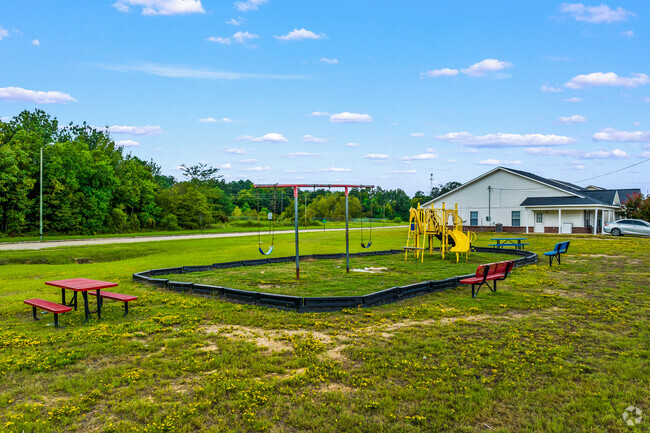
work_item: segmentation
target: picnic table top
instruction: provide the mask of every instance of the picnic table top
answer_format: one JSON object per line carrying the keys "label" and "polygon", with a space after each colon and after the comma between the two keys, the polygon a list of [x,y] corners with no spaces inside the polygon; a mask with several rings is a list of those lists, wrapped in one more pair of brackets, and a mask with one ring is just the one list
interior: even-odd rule
{"label": "picnic table top", "polygon": [[498,240],[496,241],[503,240],[524,240],[528,239],[524,237],[520,237],[518,238],[492,238],[489,240]]}
{"label": "picnic table top", "polygon": [[73,278],[75,279],[70,279],[50,281],[45,282],[46,285],[77,291],[84,291],[95,290],[112,287],[116,287],[119,285],[116,283],[90,279],[82,278]]}

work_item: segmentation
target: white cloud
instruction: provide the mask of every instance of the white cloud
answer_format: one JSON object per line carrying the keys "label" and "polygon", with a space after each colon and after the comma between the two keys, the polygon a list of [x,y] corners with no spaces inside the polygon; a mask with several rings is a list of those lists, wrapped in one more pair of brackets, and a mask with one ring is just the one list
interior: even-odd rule
{"label": "white cloud", "polygon": [[566,144],[575,142],[575,139],[565,136],[537,134],[519,134],[497,133],[480,136],[476,136],[467,132],[453,132],[442,135],[439,135],[434,138],[444,141],[476,147],[511,147],[534,146],[549,146]]}
{"label": "white cloud", "polygon": [[142,15],[173,15],[180,14],[205,13],[200,0],[117,0],[112,6],[121,12],[127,12],[130,10],[130,6],[142,7]]}
{"label": "white cloud", "polygon": [[362,145],[359,143],[353,142],[349,142],[345,144],[345,147],[357,147]]}
{"label": "white cloud", "polygon": [[1,26],[0,27],[0,40],[1,40],[6,37],[9,37],[9,32]]}
{"label": "white cloud", "polygon": [[410,133],[410,136],[413,137],[424,137],[424,133],[418,132],[413,132],[415,133]]}
{"label": "white cloud", "polygon": [[427,160],[431,160],[436,159],[439,157],[433,153],[424,153],[422,154],[410,156],[406,156],[399,159],[406,161]]}
{"label": "white cloud", "polygon": [[646,158],[650,158],[650,152],[641,152],[639,155],[639,157]]}
{"label": "white cloud", "polygon": [[642,123],[639,121],[634,121],[633,124],[634,126],[638,126]]}
{"label": "white cloud", "polygon": [[505,69],[513,66],[513,64],[508,62],[502,61],[495,59],[486,59],[474,64],[467,68],[460,70],[466,75],[479,77],[480,76],[485,76],[489,72],[493,72]]}
{"label": "white cloud", "polygon": [[622,32],[622,35],[628,37],[632,38],[633,36],[634,38],[634,32],[631,30],[627,31]]}
{"label": "white cloud", "polygon": [[418,172],[414,169],[410,169],[408,170],[396,170],[389,172],[392,174],[415,174]]}
{"label": "white cloud", "polygon": [[449,164],[458,163],[459,161],[454,159],[450,159],[445,162],[447,163],[451,163]]}
{"label": "white cloud", "polygon": [[619,77],[616,73],[612,72],[605,73],[601,72],[594,72],[596,73],[585,74],[574,77],[568,82],[564,86],[573,89],[582,89],[594,86],[613,86],[636,87],[650,83],[650,77],[643,73],[632,73],[630,77]]}
{"label": "white cloud", "polygon": [[120,141],[116,141],[115,143],[120,146],[129,147],[135,147],[140,146],[140,143],[132,140],[122,140]]}
{"label": "white cloud", "polygon": [[423,77],[432,78],[444,76],[454,76],[458,74],[460,70],[456,69],[446,68],[441,68],[443,69],[430,70],[425,72],[421,72],[420,75]]}
{"label": "white cloud", "polygon": [[240,155],[244,154],[248,154],[249,152],[242,148],[228,148],[221,150],[225,153],[234,154],[240,154]]}
{"label": "white cloud", "polygon": [[319,138],[312,135],[305,135],[302,139],[303,142],[308,143],[326,143],[328,142],[327,139],[323,138]]}
{"label": "white cloud", "polygon": [[322,39],[328,37],[324,34],[316,34],[310,31],[303,28],[301,29],[295,29],[290,32],[286,35],[280,36],[274,36],[276,39],[284,41],[299,41],[307,39],[311,39],[315,40]]}
{"label": "white cloud", "polygon": [[258,163],[257,159],[246,159],[242,160],[239,160],[238,163],[242,164],[246,164],[253,165]]}
{"label": "white cloud", "polygon": [[245,1],[238,1],[234,3],[234,7],[239,10],[243,12],[247,12],[253,10],[258,10],[258,6],[265,4],[269,0],[249,0]]}
{"label": "white cloud", "polygon": [[518,165],[523,163],[519,160],[510,161],[506,160],[490,159],[486,159],[488,160],[483,160],[478,163],[481,165],[506,165],[504,164],[511,165]]}
{"label": "white cloud", "polygon": [[245,168],[241,170],[246,171],[265,171],[270,169],[269,165],[264,167],[260,166],[254,166],[256,167]]}
{"label": "white cloud", "polygon": [[260,137],[256,137],[248,135],[242,136],[237,138],[237,140],[245,140],[255,142],[264,142],[275,143],[288,142],[288,139],[279,133],[267,133]]}
{"label": "white cloud", "polygon": [[351,169],[335,167],[330,167],[328,168],[313,170],[316,172],[350,172],[353,170]]}
{"label": "white cloud", "polygon": [[163,132],[161,127],[157,125],[153,126],[148,125],[146,126],[125,126],[127,125],[119,126],[111,126],[107,128],[110,133],[117,134],[124,134],[140,136],[148,136],[161,134]]}
{"label": "white cloud", "polygon": [[226,163],[219,165],[218,168],[223,169],[230,169],[232,168],[231,164],[227,163]]}
{"label": "white cloud", "polygon": [[198,122],[205,123],[215,123],[219,122],[228,123],[232,123],[232,120],[228,118],[224,118],[218,119],[211,117],[207,117],[209,118],[201,118],[197,119]]}
{"label": "white cloud", "polygon": [[259,36],[255,34],[249,33],[248,31],[244,32],[239,32],[235,33],[232,37],[235,42],[242,44],[244,44],[251,40],[259,38]]}
{"label": "white cloud", "polygon": [[304,77],[300,75],[278,75],[268,74],[246,73],[226,71],[215,71],[203,68],[193,68],[181,66],[147,63],[132,65],[121,65],[117,64],[109,65],[97,65],[103,69],[119,72],[139,72],[152,75],[173,78],[213,79],[226,80],[251,79],[303,79]]}
{"label": "white cloud", "polygon": [[372,117],[367,114],[354,113],[348,112],[341,112],[343,113],[332,114],[330,117],[330,122],[335,123],[365,123],[372,122]]}
{"label": "white cloud", "polygon": [[621,158],[625,158],[629,155],[623,150],[619,149],[615,149],[611,151],[598,150],[594,151],[586,152],[581,156],[586,159],[598,159]]}
{"label": "white cloud", "polygon": [[647,145],[643,146],[643,149],[650,149],[650,144],[645,144]]}
{"label": "white cloud", "polygon": [[620,7],[613,9],[606,5],[601,3],[599,6],[586,6],[581,3],[563,3],[559,8],[561,13],[564,13],[578,21],[598,24],[603,23],[610,23],[622,21],[626,21],[629,16],[635,16],[635,14]]}
{"label": "white cloud", "polygon": [[574,115],[570,116],[562,116],[558,118],[558,123],[562,124],[566,124],[568,125],[578,123],[583,123],[587,122],[587,118],[581,115]]}
{"label": "white cloud", "polygon": [[619,149],[615,149],[611,151],[602,150],[586,151],[582,151],[565,149],[537,148],[528,148],[523,150],[529,154],[539,156],[562,156],[580,159],[596,159],[619,158],[624,158],[629,156],[624,150]]}
{"label": "white cloud", "polygon": [[570,97],[572,98],[565,99],[565,102],[575,103],[584,101],[583,100],[583,98],[575,97]]}
{"label": "white cloud", "polygon": [[556,93],[561,92],[564,90],[561,88],[545,85],[544,85],[539,89],[543,92]]}
{"label": "white cloud", "polygon": [[15,102],[31,102],[41,104],[49,104],[74,102],[78,101],[68,94],[57,91],[37,91],[25,89],[18,87],[6,87],[4,88],[0,88],[0,100]]}
{"label": "white cloud", "polygon": [[287,154],[286,153],[286,157],[292,159],[303,157],[316,157],[321,155],[317,153],[303,152],[292,152]]}
{"label": "white cloud", "polygon": [[323,57],[319,60],[322,62],[328,64],[338,64],[339,62],[337,58],[333,58],[331,59]]}
{"label": "white cloud", "polygon": [[36,46],[40,46],[41,44],[39,40],[37,39],[33,39],[31,42],[32,45]]}
{"label": "white cloud", "polygon": [[231,20],[226,21],[226,24],[235,25],[233,26],[238,26],[242,25],[245,21],[246,20],[240,17],[238,20],[234,18],[230,19]]}
{"label": "white cloud", "polygon": [[314,112],[307,114],[304,116],[311,117],[315,117],[328,116],[329,114],[328,112],[318,111],[314,111]]}
{"label": "white cloud", "polygon": [[1,116],[0,119],[1,122],[9,122],[11,119],[11,117],[7,116]]}
{"label": "white cloud", "polygon": [[217,43],[224,45],[230,45],[231,43],[231,39],[227,37],[226,38],[220,37],[211,36],[206,39],[207,41]]}
{"label": "white cloud", "polygon": [[608,141],[631,142],[650,142],[650,131],[620,131],[613,128],[606,128],[598,132],[593,135],[593,140],[598,141]]}
{"label": "white cloud", "polygon": [[390,159],[390,156],[385,154],[366,154],[368,155],[364,156],[365,159],[378,160],[386,160]]}

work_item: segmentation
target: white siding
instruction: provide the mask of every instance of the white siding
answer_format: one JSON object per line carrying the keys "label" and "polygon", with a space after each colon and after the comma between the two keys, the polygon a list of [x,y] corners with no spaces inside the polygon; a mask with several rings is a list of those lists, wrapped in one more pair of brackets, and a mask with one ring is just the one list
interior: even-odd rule
{"label": "white siding", "polygon": [[[470,211],[478,211],[478,224],[488,225],[486,218],[490,212],[492,219],[491,224],[501,223],[505,226],[512,225],[511,211],[520,211],[520,226],[526,226],[526,220],[525,209],[519,205],[528,197],[549,197],[572,196],[565,192],[554,188],[502,170],[498,170],[480,179],[469,185],[449,194],[443,198],[434,200],[432,204],[434,208],[441,208],[444,201],[446,208],[453,208],[458,203],[459,214],[468,226],[470,222]],[[528,225],[533,226],[534,220],[531,212],[528,213]],[[555,212],[556,224],[544,221],[545,226],[557,225],[557,212]],[[563,211],[563,222],[574,222],[574,217],[570,216],[571,220],[565,220]],[[493,189],[489,198],[488,194],[488,185]],[[576,219],[575,226],[583,226]]]}

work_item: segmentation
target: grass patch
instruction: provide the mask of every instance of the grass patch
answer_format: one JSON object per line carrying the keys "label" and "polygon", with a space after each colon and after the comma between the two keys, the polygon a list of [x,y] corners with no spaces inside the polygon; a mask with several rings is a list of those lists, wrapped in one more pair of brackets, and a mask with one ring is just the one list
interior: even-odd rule
{"label": "grass patch", "polygon": [[[570,240],[572,246],[560,265],[549,268],[545,261],[515,270],[496,293],[483,292],[474,300],[466,287],[369,309],[303,314],[228,303],[169,292],[131,282],[132,273],[149,269],[258,258],[256,239],[214,239],[30,251],[32,264],[4,262],[0,276],[0,431],[37,432],[64,431],[147,432],[235,431],[410,432],[433,431],[623,432],[648,430],[646,416],[637,428],[629,428],[620,416],[630,404],[650,413],[650,331],[650,245],[646,239],[581,236],[545,236],[527,235],[531,250],[539,253],[550,251],[557,241]],[[50,317],[35,323],[22,300],[34,296],[58,302],[59,291],[43,284],[46,280],[85,277],[119,282],[116,291],[139,296],[124,319],[121,302],[106,303],[101,322],[93,319],[84,325],[82,311],[62,315],[63,331],[47,326]],[[453,271],[465,265],[428,256],[424,265],[395,256],[352,258],[351,268],[386,264],[409,277],[426,280],[446,266]],[[301,254],[342,252],[346,243],[341,233],[301,233]],[[302,262],[305,275],[342,277],[337,287],[355,286],[348,277],[375,282],[379,274],[344,275],[344,269],[312,270],[307,266],[332,266],[335,261]],[[404,228],[373,233],[373,249],[401,248],[407,235]],[[282,256],[293,254],[292,235],[279,235],[273,253]],[[65,258],[91,257],[95,263],[79,265]],[[476,245],[488,246],[491,234],[482,234]],[[355,239],[352,252],[362,251]],[[261,272],[260,267],[243,270]]]}
{"label": "grass patch", "polygon": [[518,257],[504,254],[472,253],[467,260],[463,258],[459,263],[455,263],[455,254],[443,261],[439,254],[431,255],[427,253],[423,262],[412,257],[405,261],[403,254],[381,256],[353,257],[350,273],[346,273],[346,259],[300,260],[300,281],[295,279],[295,263],[285,263],[182,274],[177,274],[155,277],[193,283],[224,286],[242,290],[298,296],[360,296],[399,285],[405,285],[428,280],[439,280],[455,276],[473,274],[479,264],[504,260],[510,260]]}

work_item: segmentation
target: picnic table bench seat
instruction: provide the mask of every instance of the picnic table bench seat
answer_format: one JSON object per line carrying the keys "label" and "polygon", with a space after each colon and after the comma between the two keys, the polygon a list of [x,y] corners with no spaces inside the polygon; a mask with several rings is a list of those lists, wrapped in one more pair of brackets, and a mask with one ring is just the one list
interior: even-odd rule
{"label": "picnic table bench seat", "polygon": [[561,255],[566,253],[569,247],[570,241],[561,242],[556,244],[553,251],[547,252],[542,254],[549,257],[549,264],[552,268],[553,258],[557,259],[558,265],[561,264]]}
{"label": "picnic table bench seat", "polygon": [[[124,304],[124,312],[125,310],[124,316],[128,315],[128,302],[132,301],[137,300],[137,296],[129,295],[122,294],[105,291],[100,291],[100,298],[104,299],[108,299],[122,301]],[[89,292],[92,296],[96,296],[96,292]]]}
{"label": "picnic table bench seat", "polygon": [[[501,280],[505,280],[512,270],[514,266],[514,261],[505,261],[501,262],[479,265],[474,276],[460,280],[461,284],[472,284],[472,297],[475,298],[480,290],[481,286],[485,284],[492,292],[496,292],[497,288],[497,281]],[[493,288],[490,284],[489,281],[493,281]]]}
{"label": "picnic table bench seat", "polygon": [[25,304],[32,306],[33,318],[36,320],[41,320],[37,317],[36,310],[38,308],[47,311],[54,314],[54,327],[59,328],[58,314],[69,312],[72,310],[72,307],[64,305],[59,304],[41,299],[35,298],[33,299],[24,300]]}

